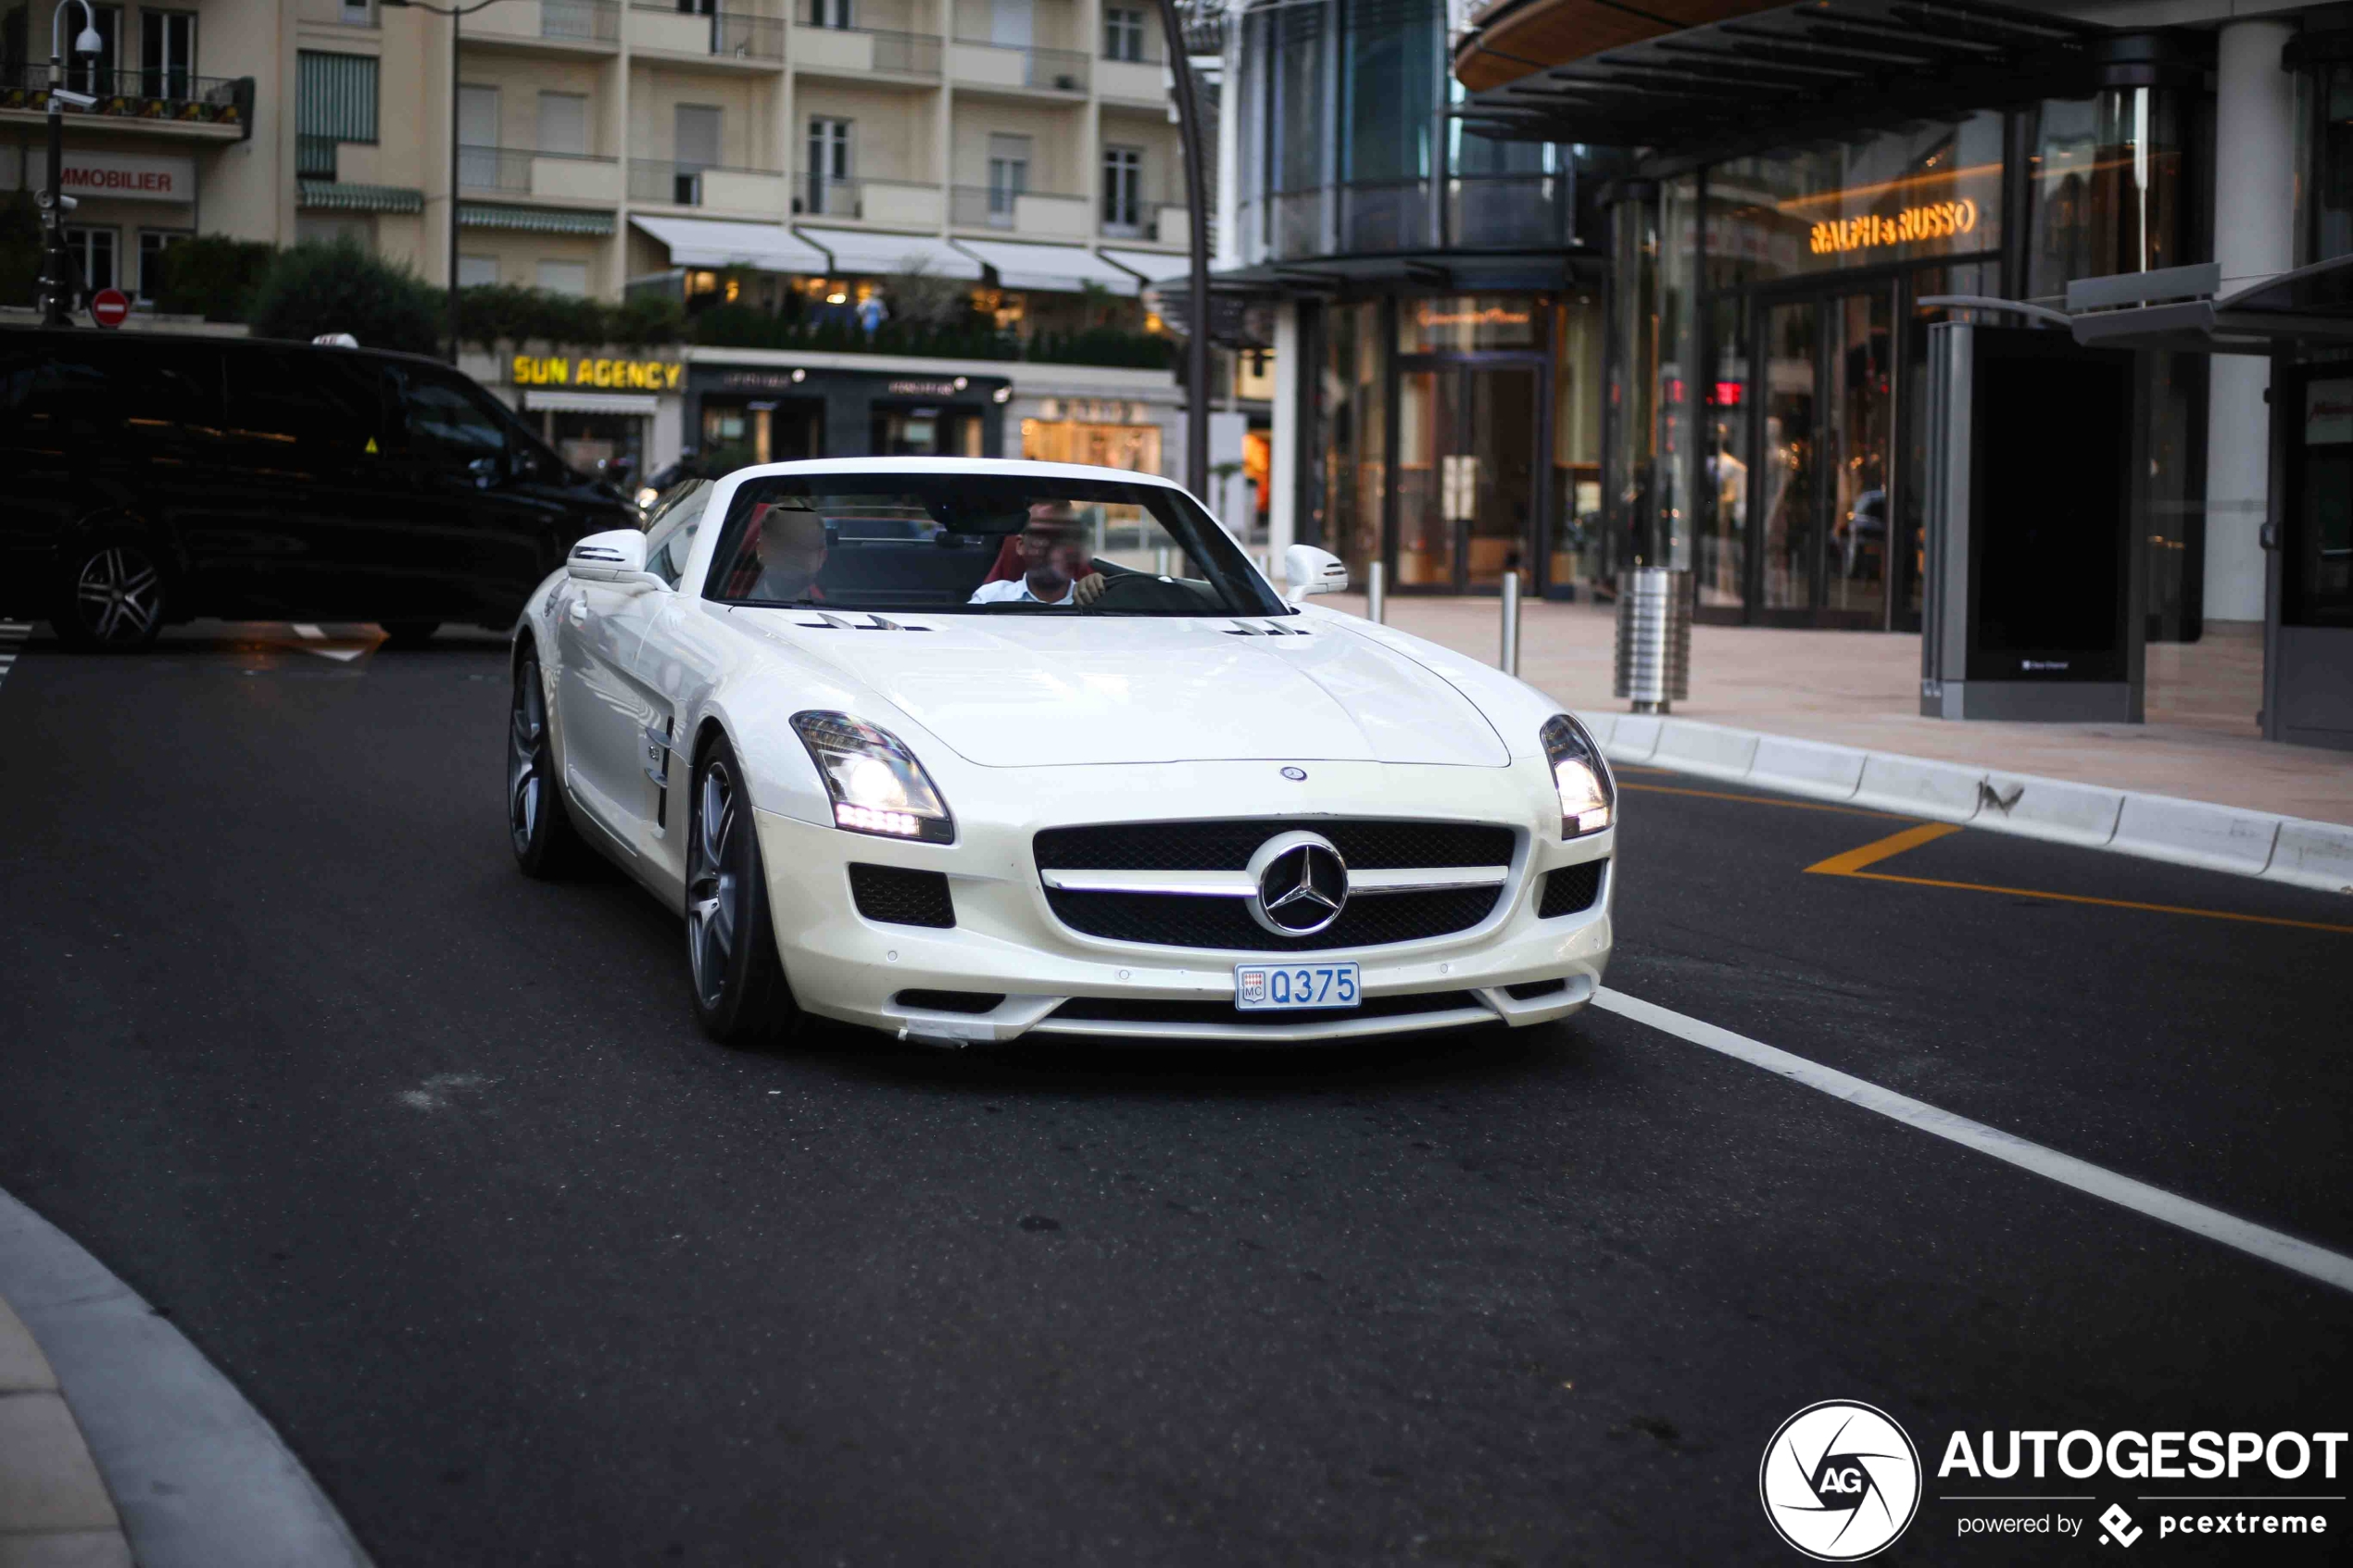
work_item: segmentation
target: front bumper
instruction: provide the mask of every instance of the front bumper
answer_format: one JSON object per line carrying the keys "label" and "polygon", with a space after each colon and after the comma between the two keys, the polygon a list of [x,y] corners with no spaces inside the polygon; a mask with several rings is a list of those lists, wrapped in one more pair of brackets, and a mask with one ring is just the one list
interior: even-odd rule
{"label": "front bumper", "polygon": [[[1544,872],[1613,856],[1615,829],[1563,844],[1548,772],[1540,761],[1499,770],[1319,763],[1314,811],[1302,811],[1302,795],[1266,763],[1060,769],[1008,783],[1011,809],[991,812],[957,798],[959,842],[940,847],[861,834],[766,810],[755,811],[778,943],[795,997],[805,1011],[929,1043],[964,1045],[1052,1034],[1142,1042],[1291,1044],[1369,1037],[1498,1022],[1516,1027],[1557,1019],[1580,1010],[1599,986],[1612,945],[1613,864],[1589,909],[1540,920],[1535,908]],[[1469,930],[1423,940],[1297,955],[1300,962],[1351,960],[1360,965],[1364,1011],[1304,1017],[1233,1011],[1233,966],[1283,956],[1126,943],[1077,934],[1051,911],[1032,858],[1031,838],[1042,827],[1071,823],[1225,817],[1284,817],[1313,827],[1315,813],[1520,824],[1510,877],[1493,912]],[[875,922],[858,912],[847,872],[852,862],[939,872],[948,876],[957,922],[952,929]],[[1003,999],[984,1013],[908,1005],[904,992],[1000,994]],[[1099,1004],[1093,1017],[1058,1017],[1064,1005],[1081,997]],[[1183,802],[1193,809],[1137,810],[1137,802]],[[1538,996],[1508,994],[1559,981]]]}

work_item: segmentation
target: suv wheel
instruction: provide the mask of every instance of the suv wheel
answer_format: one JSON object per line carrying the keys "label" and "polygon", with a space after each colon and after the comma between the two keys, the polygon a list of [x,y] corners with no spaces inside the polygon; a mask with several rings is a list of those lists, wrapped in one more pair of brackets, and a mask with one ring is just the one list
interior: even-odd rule
{"label": "suv wheel", "polygon": [[51,620],[61,641],[75,648],[111,651],[132,651],[152,644],[162,625],[168,598],[168,583],[159,561],[143,540],[117,535],[86,542],[69,553],[58,586],[59,603]]}

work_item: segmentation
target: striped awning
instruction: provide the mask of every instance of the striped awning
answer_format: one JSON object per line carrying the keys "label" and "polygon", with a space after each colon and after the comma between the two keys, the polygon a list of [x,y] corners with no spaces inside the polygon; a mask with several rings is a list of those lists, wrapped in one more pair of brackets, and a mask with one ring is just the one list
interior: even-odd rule
{"label": "striped awning", "polygon": [[610,236],[615,232],[614,219],[611,213],[498,204],[461,202],[459,208],[459,227],[514,231],[537,233]]}
{"label": "striped awning", "polygon": [[409,188],[315,180],[299,180],[297,206],[303,208],[398,213],[418,213],[423,209],[422,191]]}

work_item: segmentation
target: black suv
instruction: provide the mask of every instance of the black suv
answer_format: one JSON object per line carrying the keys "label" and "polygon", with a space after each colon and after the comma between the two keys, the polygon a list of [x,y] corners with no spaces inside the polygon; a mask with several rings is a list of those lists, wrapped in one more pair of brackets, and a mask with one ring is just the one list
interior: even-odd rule
{"label": "black suv", "polygon": [[200,616],[376,621],[397,641],[421,640],[445,621],[510,626],[529,593],[582,534],[636,524],[636,514],[608,488],[570,470],[506,408],[452,368],[421,357],[290,343],[106,334],[85,331],[0,331],[0,616],[47,619],[74,646],[132,648],[148,643],[164,622]]}

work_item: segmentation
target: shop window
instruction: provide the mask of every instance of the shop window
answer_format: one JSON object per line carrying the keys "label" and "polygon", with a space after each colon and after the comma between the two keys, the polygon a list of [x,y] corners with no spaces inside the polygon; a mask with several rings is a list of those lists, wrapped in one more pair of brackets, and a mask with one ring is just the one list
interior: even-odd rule
{"label": "shop window", "polygon": [[1890,262],[1998,251],[2001,243],[2004,116],[1988,110],[1959,122],[1878,134],[1850,144],[1734,160],[1710,168],[1709,252],[1739,259],[1742,282]]}
{"label": "shop window", "polygon": [[2353,254],[2353,64],[2326,65],[2304,79],[2305,91],[2310,95],[2310,108],[2306,118],[2305,176],[2298,183],[2308,207],[2300,227],[2307,252],[2297,259],[2306,264]]}
{"label": "shop window", "polygon": [[136,296],[143,301],[152,302],[161,293],[165,277],[166,254],[170,247],[189,236],[184,231],[141,230],[138,240],[138,269],[135,283]]}
{"label": "shop window", "polygon": [[117,286],[117,257],[119,232],[111,228],[68,228],[66,232],[67,246],[80,270],[82,286],[87,292]]}
{"label": "shop window", "polygon": [[2177,92],[2142,88],[2104,93],[2090,100],[2045,102],[2036,115],[2029,171],[2028,296],[2062,295],[2070,280],[2172,267],[2184,260],[2181,242],[2184,204],[2182,111]]}

